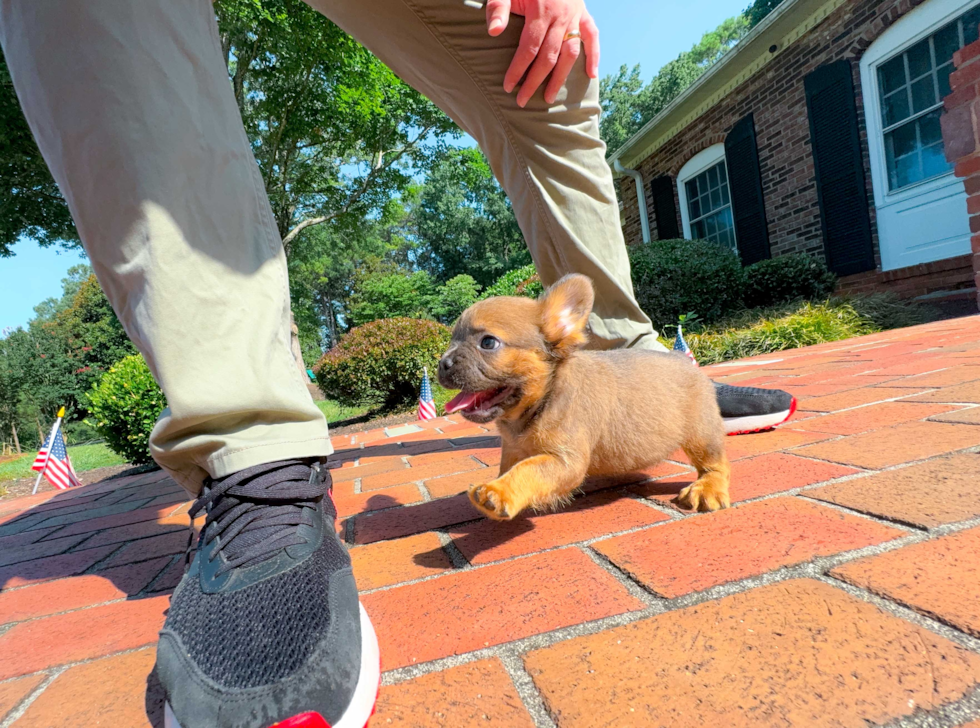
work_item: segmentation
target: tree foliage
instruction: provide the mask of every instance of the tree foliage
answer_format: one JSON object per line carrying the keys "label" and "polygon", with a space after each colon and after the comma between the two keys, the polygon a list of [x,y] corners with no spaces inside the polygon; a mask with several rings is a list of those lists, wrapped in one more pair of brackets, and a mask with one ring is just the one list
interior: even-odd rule
{"label": "tree foliage", "polygon": [[484,155],[477,148],[447,149],[435,157],[411,211],[411,220],[417,240],[417,261],[419,266],[428,271],[438,280],[445,281],[462,274],[469,275],[482,286],[490,285],[502,273],[530,262],[530,257],[510,203],[494,176]]}
{"label": "tree foliage", "polygon": [[630,69],[624,64],[615,75],[605,77],[600,83],[600,96],[604,112],[600,124],[600,132],[610,151],[618,149],[645,124],[664,109],[737,43],[750,28],[750,21],[745,13],[726,20],[713,30],[704,34],[697,44],[661,68],[648,84],[644,85],[640,77],[640,65]]}
{"label": "tree foliage", "polygon": [[750,30],[758,24],[779,5],[784,1],[782,0],[755,0],[745,12],[749,25]]}
{"label": "tree foliage", "polygon": [[68,208],[41,155],[27,124],[16,96],[6,63],[0,50],[0,169],[0,258],[14,255],[13,246],[20,238],[32,238],[44,247],[58,243],[67,248],[78,247],[78,239]]}
{"label": "tree foliage", "polygon": [[66,407],[66,430],[71,434],[87,413],[86,393],[111,366],[135,351],[88,266],[74,266],[63,281],[63,296],[59,299],[49,299],[35,308],[36,315],[26,329],[18,328],[0,340],[0,439],[8,439],[12,425],[17,427],[22,445],[38,446],[38,430],[47,429],[61,405]]}

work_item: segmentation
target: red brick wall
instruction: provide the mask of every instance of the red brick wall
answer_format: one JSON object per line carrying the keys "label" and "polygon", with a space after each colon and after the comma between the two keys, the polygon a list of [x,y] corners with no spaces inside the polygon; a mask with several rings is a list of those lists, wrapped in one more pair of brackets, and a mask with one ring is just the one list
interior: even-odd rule
{"label": "red brick wall", "polygon": [[[880,266],[874,204],[870,172],[859,66],[861,55],[887,27],[925,0],[850,0],[756,74],[636,167],[644,174],[652,237],[657,238],[649,180],[663,174],[675,175],[695,153],[722,141],[735,123],[748,113],[754,113],[771,246],[773,256],[796,252],[824,255],[804,90],[804,77],[819,66],[845,58],[852,62],[876,262]],[[875,288],[893,288],[902,295],[919,295],[938,290],[961,279],[968,266],[960,260],[955,274],[947,263],[852,277],[875,281]],[[634,186],[631,181],[620,185],[625,208],[624,233],[628,244],[642,241]]]}
{"label": "red brick wall", "polygon": [[944,101],[946,112],[942,119],[943,136],[947,159],[956,163],[955,174],[963,179],[967,195],[967,211],[970,215],[971,230],[974,234],[971,239],[972,254],[966,257],[970,260],[974,285],[980,290],[980,40],[954,53],[954,63],[957,69],[950,78],[952,92]]}

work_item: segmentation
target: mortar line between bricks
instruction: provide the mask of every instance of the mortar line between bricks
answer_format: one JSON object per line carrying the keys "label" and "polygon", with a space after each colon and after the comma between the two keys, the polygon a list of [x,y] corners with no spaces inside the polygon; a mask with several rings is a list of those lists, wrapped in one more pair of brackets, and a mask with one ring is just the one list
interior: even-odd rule
{"label": "mortar line between bricks", "polygon": [[[903,467],[924,463],[934,459],[960,454],[969,453],[976,453],[980,452],[980,446],[970,446],[970,447],[953,450],[935,454],[924,458],[886,466],[879,469],[867,469],[872,472],[882,472]],[[808,458],[819,461],[847,467],[861,467],[845,462],[832,460],[811,455],[807,455]],[[829,440],[826,440],[810,444],[825,444],[843,439],[850,436],[843,436]],[[786,449],[778,452],[783,452],[792,453],[793,449],[805,447],[809,445],[800,445],[790,449]]]}
{"label": "mortar line between bricks", "polygon": [[907,716],[882,724],[881,728],[955,728],[980,716],[980,688],[976,688],[960,699],[940,706],[930,711],[918,711],[911,716]]}
{"label": "mortar line between bricks", "polygon": [[[429,491],[422,481],[415,484],[422,496],[422,502],[425,503],[431,502],[433,499]],[[399,504],[393,507],[401,507]]]}
{"label": "mortar line between bricks", "polygon": [[557,724],[554,718],[550,713],[530,674],[526,671],[523,661],[517,653],[511,650],[503,649],[498,656],[510,678],[526,710],[537,728],[557,728]]}
{"label": "mortar line between bricks", "polygon": [[455,571],[461,571],[472,565],[466,558],[458,548],[449,534],[442,531],[435,532]]}
{"label": "mortar line between bricks", "polygon": [[9,712],[4,720],[0,724],[0,728],[7,728],[15,723],[27,710],[34,701],[64,672],[69,668],[61,667],[48,674],[47,678],[43,680]]}
{"label": "mortar line between bricks", "polygon": [[587,546],[582,545],[581,549],[597,566],[605,571],[624,587],[629,594],[651,608],[664,611],[667,600],[657,595],[653,591],[637,580],[627,571],[619,567],[604,555]]}

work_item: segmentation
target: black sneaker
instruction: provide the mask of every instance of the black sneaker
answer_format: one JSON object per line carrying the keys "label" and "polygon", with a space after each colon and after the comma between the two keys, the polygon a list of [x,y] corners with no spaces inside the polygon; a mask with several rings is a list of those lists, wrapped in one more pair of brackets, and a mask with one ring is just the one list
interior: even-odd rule
{"label": "black sneaker", "polygon": [[208,481],[190,512],[192,517],[203,509],[208,513],[193,562],[175,591],[159,640],[156,669],[167,696],[165,723],[167,728],[287,728],[364,728],[374,709],[380,681],[379,651],[373,627],[359,602],[348,553],[336,535],[329,472],[314,460],[288,460],[249,468],[219,480]]}
{"label": "black sneaker", "polygon": [[715,382],[716,396],[725,425],[726,434],[731,435],[747,434],[771,429],[787,421],[795,412],[797,405],[796,398],[783,390],[748,387],[736,387]]}

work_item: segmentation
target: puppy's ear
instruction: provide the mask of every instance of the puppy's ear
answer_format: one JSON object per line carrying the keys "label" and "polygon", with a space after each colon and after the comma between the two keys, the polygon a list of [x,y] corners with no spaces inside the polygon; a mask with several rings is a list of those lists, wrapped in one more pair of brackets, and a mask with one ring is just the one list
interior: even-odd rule
{"label": "puppy's ear", "polygon": [[586,326],[594,301],[594,293],[591,280],[583,275],[572,274],[564,277],[548,289],[540,301],[542,316],[541,330],[546,340],[553,348],[554,353],[560,356],[565,356],[583,345],[587,340]]}

